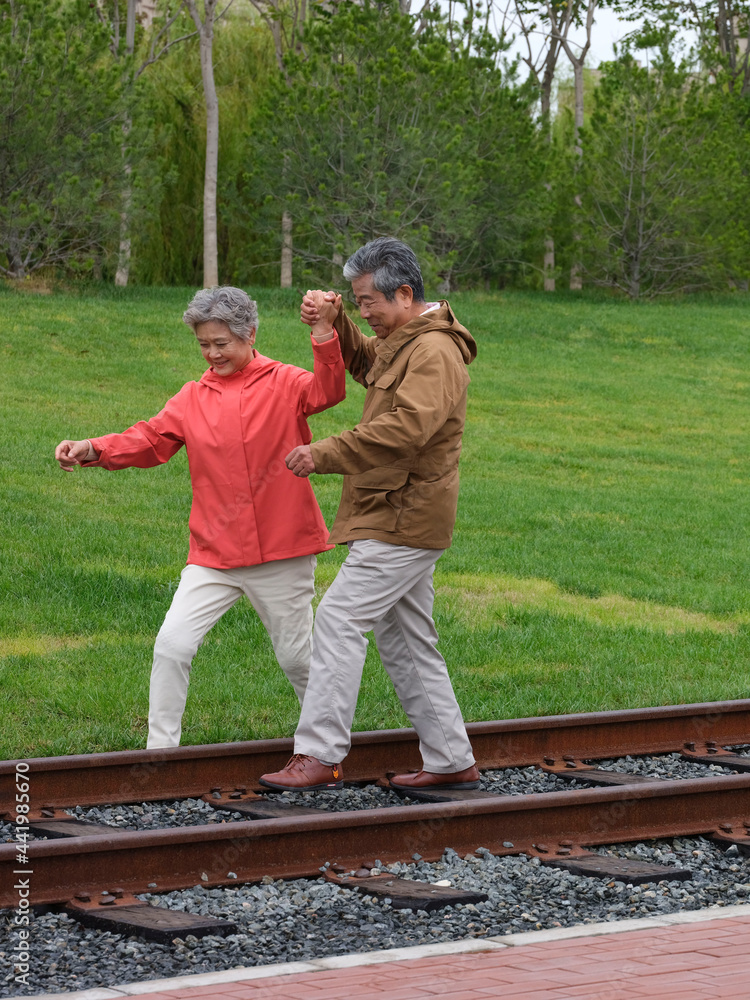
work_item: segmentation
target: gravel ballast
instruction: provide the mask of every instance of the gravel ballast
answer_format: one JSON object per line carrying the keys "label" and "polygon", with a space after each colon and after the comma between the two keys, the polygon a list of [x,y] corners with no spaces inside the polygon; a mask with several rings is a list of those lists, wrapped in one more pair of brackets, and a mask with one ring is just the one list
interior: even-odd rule
{"label": "gravel ballast", "polygon": [[[18,996],[112,986],[121,983],[366,951],[504,934],[731,905],[750,901],[750,862],[733,848],[726,853],[700,836],[667,841],[619,845],[598,849],[599,853],[688,869],[693,873],[690,881],[668,880],[636,886],[617,881],[574,875],[523,855],[498,858],[482,847],[463,858],[447,849],[440,862],[428,863],[417,857],[408,864],[391,864],[382,869],[397,876],[435,883],[446,880],[454,887],[487,892],[488,902],[456,906],[432,912],[401,910],[322,879],[281,881],[267,877],[259,884],[214,889],[201,886],[143,899],[161,906],[235,921],[241,931],[228,937],[178,938],[166,945],[86,928],[62,913],[33,914],[29,929],[30,972],[27,985],[15,981],[13,948],[18,940],[13,923],[15,911],[0,911],[0,996]],[[177,809],[175,803],[120,807],[85,810],[80,817],[102,822],[111,808],[110,824],[124,829],[133,817],[156,824],[156,815],[164,808],[170,825],[209,821],[208,804],[189,799]],[[321,808],[363,808],[404,804],[390,790],[371,787],[336,793],[285,793],[287,802]],[[527,768],[485,774],[483,784],[504,784],[502,794],[521,794],[550,788],[549,775]],[[653,759],[662,777],[671,780],[715,773],[671,755]],[[628,766],[624,759],[611,766]]]}

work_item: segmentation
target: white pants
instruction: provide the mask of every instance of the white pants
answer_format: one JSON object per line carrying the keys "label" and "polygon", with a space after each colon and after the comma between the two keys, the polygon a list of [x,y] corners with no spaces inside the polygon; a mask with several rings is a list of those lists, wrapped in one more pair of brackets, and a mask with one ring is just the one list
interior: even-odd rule
{"label": "white pants", "polygon": [[311,648],[312,604],[316,558],[313,554],[246,567],[218,569],[188,564],[182,571],[180,583],[156,640],[150,686],[148,749],[179,745],[192,661],[205,636],[218,619],[245,594],[268,631],[276,657],[301,702],[306,689]]}
{"label": "white pants", "polygon": [[359,540],[349,544],[349,554],[316,612],[309,681],[295,738],[295,753],[307,754],[327,763],[340,763],[350,750],[350,734],[368,643],[364,634],[373,629],[380,657],[404,709],[417,732],[425,771],[447,773],[463,770],[475,762],[443,656],[437,650],[437,635],[432,618],[434,596],[433,571],[442,551],[399,546],[374,540]]}

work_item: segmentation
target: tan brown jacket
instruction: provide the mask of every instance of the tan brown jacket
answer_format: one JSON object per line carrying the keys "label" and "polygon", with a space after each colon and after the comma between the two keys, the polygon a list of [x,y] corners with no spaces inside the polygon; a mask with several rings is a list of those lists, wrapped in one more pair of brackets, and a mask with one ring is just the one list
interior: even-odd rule
{"label": "tan brown jacket", "polygon": [[456,515],[459,482],[458,467],[466,409],[468,378],[466,367],[476,356],[476,343],[468,331],[457,322],[447,301],[391,333],[385,340],[363,335],[341,309],[335,323],[347,369],[367,389],[362,419],[353,429],[318,441],[311,446],[316,472],[344,474],[342,497],[329,541],[339,543],[363,538],[422,548],[441,549],[449,547]]}

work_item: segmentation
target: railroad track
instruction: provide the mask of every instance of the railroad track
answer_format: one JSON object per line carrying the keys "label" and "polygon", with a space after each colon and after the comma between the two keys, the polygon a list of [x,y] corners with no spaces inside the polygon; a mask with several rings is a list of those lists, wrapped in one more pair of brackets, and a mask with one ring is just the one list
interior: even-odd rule
{"label": "railroad track", "polygon": [[[291,739],[150,751],[131,751],[0,763],[0,816],[15,819],[18,775],[29,785],[29,826],[48,839],[30,840],[26,849],[30,904],[65,904],[74,915],[90,921],[138,906],[154,936],[176,933],[164,910],[137,902],[135,893],[163,892],[199,884],[210,887],[277,878],[325,875],[349,886],[394,898],[400,890],[393,880],[361,870],[364,858],[376,858],[387,864],[419,857],[435,861],[449,846],[462,855],[483,846],[496,855],[525,853],[578,872],[592,863],[591,846],[685,835],[708,835],[745,853],[750,850],[750,758],[730,750],[750,743],[750,700],[474,724],[467,727],[481,770],[536,766],[549,773],[591,786],[568,791],[511,796],[480,792],[430,792],[413,805],[334,813],[294,807],[258,796],[257,776],[281,768],[292,751]],[[81,823],[64,811],[72,807],[190,798],[202,798],[214,808],[246,815],[249,819],[217,825],[129,832]],[[420,764],[416,736],[410,729],[356,734],[345,767],[347,782],[386,784],[388,775]],[[728,767],[739,773],[675,781],[646,779],[598,768],[590,762],[618,757],[680,753],[687,761]],[[18,847],[0,844],[0,908],[17,905]]]}

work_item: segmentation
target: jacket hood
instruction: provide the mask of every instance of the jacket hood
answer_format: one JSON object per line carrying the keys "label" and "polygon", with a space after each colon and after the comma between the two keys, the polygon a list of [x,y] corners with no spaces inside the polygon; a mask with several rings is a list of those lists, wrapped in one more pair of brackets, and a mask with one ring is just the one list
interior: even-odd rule
{"label": "jacket hood", "polygon": [[253,359],[241,369],[227,376],[218,375],[212,368],[207,369],[198,381],[203,384],[219,390],[231,387],[238,383],[249,384],[262,377],[274,368],[278,367],[282,363],[261,355],[255,350]]}
{"label": "jacket hood", "polygon": [[477,357],[477,344],[470,332],[456,319],[447,300],[441,300],[438,307],[418,317],[392,333],[386,340],[381,342],[394,352],[420,334],[431,332],[443,332],[453,340],[461,352],[465,365],[469,364]]}

